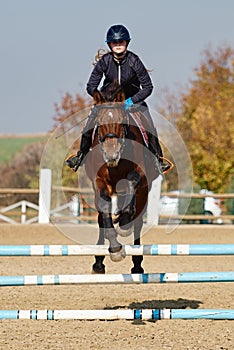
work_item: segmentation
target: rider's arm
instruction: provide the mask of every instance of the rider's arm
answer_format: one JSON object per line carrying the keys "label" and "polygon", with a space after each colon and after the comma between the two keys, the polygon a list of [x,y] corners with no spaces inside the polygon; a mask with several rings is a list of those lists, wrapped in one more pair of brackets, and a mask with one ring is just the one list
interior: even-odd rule
{"label": "rider's arm", "polygon": [[103,76],[103,69],[102,64],[100,59],[95,66],[92,72],[88,81],[86,89],[89,95],[93,96],[94,91],[97,90],[98,87],[100,83]]}
{"label": "rider's arm", "polygon": [[134,103],[138,103],[143,101],[152,93],[153,89],[153,85],[151,79],[147,70],[142,62],[138,56],[133,68],[136,74],[141,86],[141,89],[133,96],[132,97],[132,102]]}

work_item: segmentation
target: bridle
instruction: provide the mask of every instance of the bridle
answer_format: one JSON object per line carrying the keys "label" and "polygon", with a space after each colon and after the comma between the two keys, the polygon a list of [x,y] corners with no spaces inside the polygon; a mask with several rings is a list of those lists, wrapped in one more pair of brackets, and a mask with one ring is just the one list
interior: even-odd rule
{"label": "bridle", "polygon": [[115,138],[120,139],[120,138],[124,141],[127,134],[127,128],[129,124],[129,118],[128,114],[123,105],[114,105],[110,104],[112,105],[99,105],[95,106],[96,112],[96,117],[97,117],[99,110],[104,109],[114,109],[112,110],[120,109],[123,113],[123,120],[121,124],[123,129],[123,137],[121,137],[115,133],[106,133],[102,138],[100,135],[100,125],[97,121],[96,127],[97,125],[98,140],[100,144],[104,144],[102,143],[108,138]]}
{"label": "bridle", "polygon": [[100,126],[101,126],[98,121],[96,125],[97,129],[97,131],[98,141],[101,146],[103,152],[105,152],[104,149],[104,143],[107,138],[116,138],[120,144],[119,154],[121,154],[125,146],[126,135],[127,135],[129,123],[129,116],[127,111],[125,110],[124,105],[116,105],[112,104],[108,105],[104,104],[106,105],[97,105],[95,106],[96,112],[96,116],[97,120],[98,112],[103,109],[110,110],[110,109],[114,110],[118,109],[122,111],[123,115],[123,119],[121,125],[123,131],[123,135],[121,138],[118,134],[114,133],[107,133],[103,136],[101,138],[100,131]]}

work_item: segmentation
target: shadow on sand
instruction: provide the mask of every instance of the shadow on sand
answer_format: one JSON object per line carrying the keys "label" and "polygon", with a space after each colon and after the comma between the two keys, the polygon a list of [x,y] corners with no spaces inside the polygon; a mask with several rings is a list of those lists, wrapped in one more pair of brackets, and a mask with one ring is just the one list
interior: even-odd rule
{"label": "shadow on sand", "polygon": [[[117,305],[111,308],[114,309],[185,309],[189,308],[190,309],[197,309],[203,302],[199,300],[191,300],[187,299],[179,298],[178,299],[156,300],[145,300],[141,302],[133,302],[128,305]],[[142,320],[135,320],[131,323],[141,325],[145,324],[146,323]],[[154,322],[156,321],[152,321],[150,322]]]}

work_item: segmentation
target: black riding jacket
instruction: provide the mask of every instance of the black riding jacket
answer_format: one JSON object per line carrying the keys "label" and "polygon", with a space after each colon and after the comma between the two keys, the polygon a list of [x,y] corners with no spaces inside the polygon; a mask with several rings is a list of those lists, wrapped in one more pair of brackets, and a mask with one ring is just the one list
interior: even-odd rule
{"label": "black riding jacket", "polygon": [[134,104],[136,103],[145,104],[144,101],[153,91],[153,87],[151,79],[144,65],[138,56],[131,51],[127,51],[127,52],[123,59],[118,63],[114,58],[112,52],[103,55],[97,63],[94,68],[87,84],[87,91],[92,97],[94,92],[98,87],[103,77],[104,77],[104,81],[101,90],[111,83],[117,80],[120,84],[125,94],[125,99],[131,97]]}

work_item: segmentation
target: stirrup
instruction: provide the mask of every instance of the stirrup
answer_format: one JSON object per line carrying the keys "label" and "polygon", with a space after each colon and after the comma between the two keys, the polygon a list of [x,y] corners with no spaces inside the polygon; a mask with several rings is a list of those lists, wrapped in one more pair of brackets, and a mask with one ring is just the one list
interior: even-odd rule
{"label": "stirrup", "polygon": [[165,160],[167,164],[168,162],[168,168],[164,171],[161,173],[166,174],[171,171],[174,167],[174,163],[173,163],[168,159],[164,157],[160,156],[159,159],[163,161],[159,163],[161,163],[162,164]]}
{"label": "stirrup", "polygon": [[76,172],[80,166],[84,157],[84,155],[83,153],[79,151],[77,154],[72,154],[68,156],[65,160],[65,163]]}

